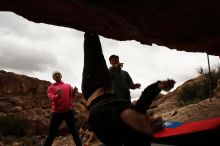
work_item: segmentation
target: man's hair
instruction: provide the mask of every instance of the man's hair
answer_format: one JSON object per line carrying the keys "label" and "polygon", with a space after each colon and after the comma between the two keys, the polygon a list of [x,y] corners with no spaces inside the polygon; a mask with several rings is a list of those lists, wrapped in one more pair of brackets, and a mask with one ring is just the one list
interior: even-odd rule
{"label": "man's hair", "polygon": [[110,61],[114,58],[120,59],[118,58],[120,57],[116,55],[112,55],[109,57],[109,61]]}
{"label": "man's hair", "polygon": [[172,79],[168,79],[168,83],[171,88],[173,88],[175,83],[177,83]]}

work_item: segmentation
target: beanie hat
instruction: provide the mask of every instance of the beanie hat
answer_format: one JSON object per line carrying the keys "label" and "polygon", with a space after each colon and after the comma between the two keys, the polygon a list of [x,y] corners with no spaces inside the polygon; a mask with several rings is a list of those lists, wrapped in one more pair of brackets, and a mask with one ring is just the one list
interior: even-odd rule
{"label": "beanie hat", "polygon": [[53,71],[52,74],[53,77],[56,73],[62,74],[58,71]]}

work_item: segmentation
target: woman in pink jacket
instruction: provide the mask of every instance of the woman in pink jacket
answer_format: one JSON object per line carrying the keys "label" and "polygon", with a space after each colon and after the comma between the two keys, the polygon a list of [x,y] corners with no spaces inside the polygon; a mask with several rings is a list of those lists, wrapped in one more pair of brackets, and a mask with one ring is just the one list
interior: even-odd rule
{"label": "woman in pink jacket", "polygon": [[47,94],[48,92],[48,97],[51,101],[52,118],[51,119],[50,123],[49,132],[44,144],[44,146],[51,146],[55,137],[59,127],[63,120],[65,121],[71,133],[76,146],[81,146],[81,142],[79,137],[78,132],[75,126],[75,119],[74,114],[72,110],[72,103],[74,95],[78,92],[76,87],[73,89],[70,84],[66,84],[61,80],[62,76],[60,72],[58,71],[56,71],[52,73],[53,78],[55,81],[55,83],[54,83],[48,87]]}

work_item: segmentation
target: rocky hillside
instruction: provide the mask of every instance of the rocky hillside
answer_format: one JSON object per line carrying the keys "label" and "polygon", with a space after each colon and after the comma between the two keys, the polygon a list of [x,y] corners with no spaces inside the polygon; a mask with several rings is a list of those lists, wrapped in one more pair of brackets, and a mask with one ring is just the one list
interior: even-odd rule
{"label": "rocky hillside", "polygon": [[[47,133],[49,125],[50,111],[50,104],[46,94],[47,88],[51,83],[47,81],[39,80],[39,79],[4,71],[0,71],[0,146],[38,146],[41,144]],[[177,88],[172,92],[165,95],[160,95],[160,98],[159,98],[153,102],[151,111],[158,115],[162,115],[164,119],[174,121],[179,121],[184,122],[205,119],[220,116],[220,81],[218,87],[214,91],[214,97],[211,98],[212,101],[209,99],[202,100],[198,103],[180,107],[178,105],[178,101],[177,94],[181,91],[184,86],[187,86],[196,82],[200,82],[204,76],[200,76],[186,82]],[[78,95],[80,96],[79,100],[74,102],[75,106],[75,110],[77,115],[78,121],[78,125],[85,121],[88,115],[86,107],[82,103],[86,102],[84,101],[81,94]],[[74,146],[72,141],[71,136],[66,133],[65,125],[62,125],[59,135],[52,146]],[[91,145],[95,146],[100,142],[96,141]]]}
{"label": "rocky hillside", "polygon": [[[49,100],[47,96],[47,87],[51,84],[50,82],[41,80],[23,75],[19,75],[14,73],[1,70],[0,73],[0,136],[0,146],[2,141],[6,142],[2,145],[8,144],[11,145],[14,143],[9,139],[8,141],[7,137],[12,135],[18,137],[25,136],[33,138],[40,135],[44,137],[47,133],[49,125],[50,113],[50,104]],[[83,99],[83,97],[80,102],[75,102],[75,110],[77,114],[79,120],[78,124],[79,123],[85,120],[88,115],[85,106],[81,104]],[[61,125],[61,131],[65,132],[65,125]],[[28,143],[27,146],[31,146]]]}
{"label": "rocky hillside", "polygon": [[[51,82],[45,81],[44,81],[34,78],[28,77],[24,75],[19,75],[14,73],[2,71],[0,71],[0,119],[5,120],[10,120],[8,121],[19,119],[25,123],[27,124],[29,130],[31,131],[24,131],[24,133],[31,134],[33,133],[32,129],[39,130],[39,132],[43,132],[47,129],[49,113],[49,101],[46,94],[47,88],[50,83]],[[5,119],[6,117],[10,119]]]}
{"label": "rocky hillside", "polygon": [[177,88],[172,92],[169,93],[157,100],[153,103],[151,111],[158,115],[162,115],[164,119],[174,121],[178,121],[183,122],[200,120],[220,116],[220,79],[217,87],[214,91],[214,97],[208,98],[210,99],[201,100],[200,102],[181,107],[179,106],[178,105],[179,100],[177,95],[181,92],[184,87],[191,85],[195,83],[200,83],[204,76],[201,75],[196,78],[187,81]]}

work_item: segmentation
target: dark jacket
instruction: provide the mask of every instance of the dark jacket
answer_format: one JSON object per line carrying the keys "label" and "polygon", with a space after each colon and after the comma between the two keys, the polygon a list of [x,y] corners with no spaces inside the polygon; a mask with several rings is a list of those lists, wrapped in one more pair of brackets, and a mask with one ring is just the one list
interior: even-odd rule
{"label": "dark jacket", "polygon": [[130,100],[131,96],[130,98],[130,93],[129,89],[133,89],[133,84],[134,84],[132,80],[132,79],[127,71],[121,70],[116,69],[112,67],[110,67],[109,70],[109,72],[112,84],[113,93],[117,94],[120,97],[124,99]]}

